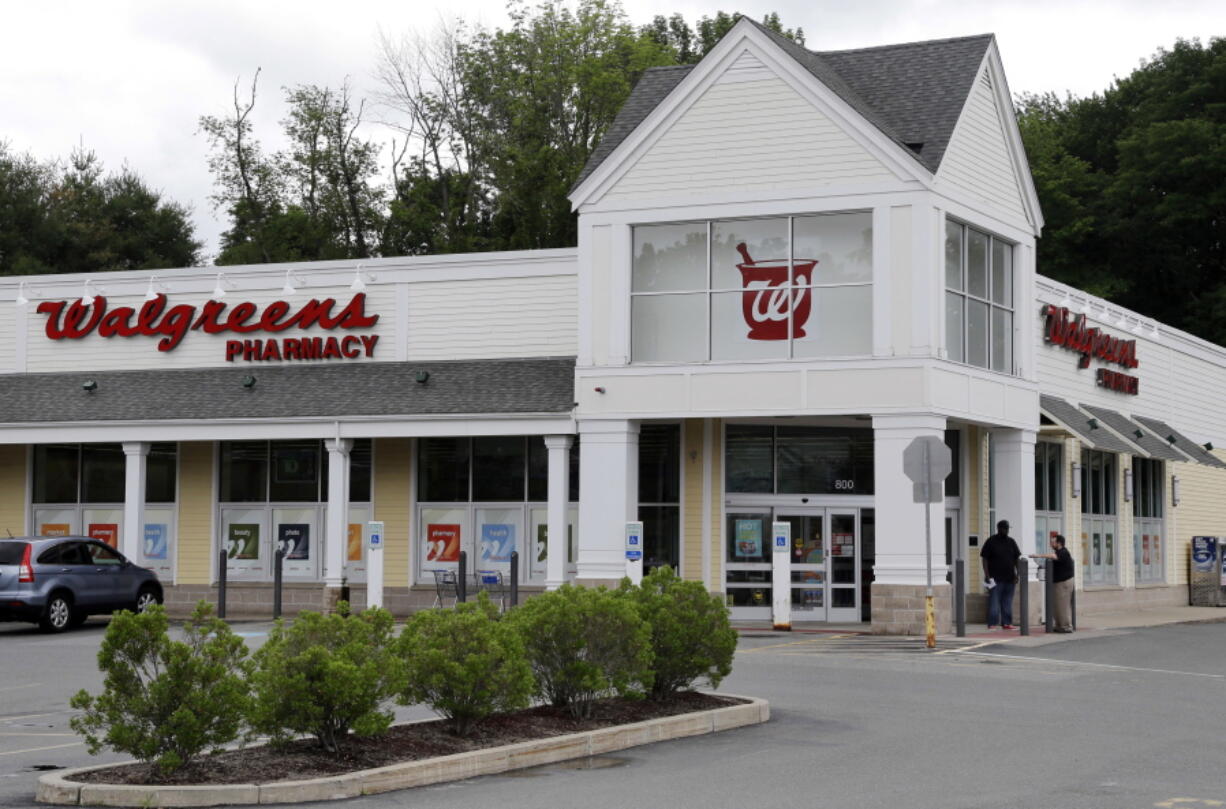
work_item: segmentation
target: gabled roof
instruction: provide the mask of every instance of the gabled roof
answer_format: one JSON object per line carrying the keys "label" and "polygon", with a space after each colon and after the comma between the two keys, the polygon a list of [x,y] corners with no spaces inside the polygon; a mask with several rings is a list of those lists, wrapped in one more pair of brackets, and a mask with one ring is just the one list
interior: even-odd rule
{"label": "gabled roof", "polygon": [[[777,46],[931,172],[936,172],[993,38],[991,34],[841,51],[813,52],[755,22],[748,20],[773,41]],[[648,68],[589,159],[571,190],[583,183],[688,74],[694,66]]]}

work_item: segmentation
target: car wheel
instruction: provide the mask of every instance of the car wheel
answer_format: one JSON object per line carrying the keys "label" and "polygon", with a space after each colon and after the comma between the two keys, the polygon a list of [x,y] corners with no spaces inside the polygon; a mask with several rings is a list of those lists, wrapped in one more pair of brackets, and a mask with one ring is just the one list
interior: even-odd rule
{"label": "car wheel", "polygon": [[153,605],[160,603],[156,593],[152,588],[146,587],[140,590],[136,600],[134,612],[138,614],[144,613]]}
{"label": "car wheel", "polygon": [[71,598],[63,593],[55,593],[49,599],[39,623],[42,631],[55,633],[64,631],[72,625],[74,612]]}

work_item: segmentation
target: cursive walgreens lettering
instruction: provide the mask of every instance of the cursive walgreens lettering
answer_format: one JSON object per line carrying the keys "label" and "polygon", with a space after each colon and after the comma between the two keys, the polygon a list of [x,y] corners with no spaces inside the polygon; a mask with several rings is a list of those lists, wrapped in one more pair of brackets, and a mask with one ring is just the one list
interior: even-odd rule
{"label": "cursive walgreens lettering", "polygon": [[[168,307],[166,295],[160,294],[137,309],[126,306],[108,310],[106,298],[98,295],[90,306],[83,302],[47,301],[39,304],[36,312],[47,315],[46,334],[51,340],[82,339],[95,332],[102,338],[142,336],[160,337],[156,349],[164,352],[174,350],[191,329],[211,334],[225,333],[279,332],[294,328],[304,330],[316,326],[327,330],[338,329],[351,330],[374,327],[380,315],[364,313],[366,293],[357,293],[341,310],[333,314],[336,299],[311,299],[294,312],[286,301],[274,301],[261,310],[252,302],[242,302],[229,309],[225,303],[210,300],[201,307],[185,304]],[[345,338],[341,356],[356,354],[355,343]]]}

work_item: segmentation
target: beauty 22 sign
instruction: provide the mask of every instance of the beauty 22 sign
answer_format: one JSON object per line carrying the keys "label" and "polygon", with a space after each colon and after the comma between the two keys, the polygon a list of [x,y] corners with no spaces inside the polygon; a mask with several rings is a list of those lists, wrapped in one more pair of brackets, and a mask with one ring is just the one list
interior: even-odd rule
{"label": "beauty 22 sign", "polygon": [[199,307],[188,304],[168,306],[167,296],[161,293],[138,308],[123,306],[110,309],[104,296],[96,296],[89,305],[82,301],[46,301],[37,306],[37,312],[47,316],[45,335],[52,340],[80,340],[94,334],[103,338],[143,336],[157,338],[156,349],[162,352],[174,351],[192,330],[208,334],[267,335],[261,338],[237,337],[225,341],[225,359],[230,362],[243,361],[318,360],[372,358],[379,335],[273,336],[285,332],[300,332],[315,328],[327,331],[345,331],[371,328],[379,321],[379,315],[365,313],[366,293],[356,293],[346,305],[334,313],[336,299],[312,299],[295,309],[286,301],[275,301],[261,308],[252,302],[241,302],[232,307],[212,299]]}

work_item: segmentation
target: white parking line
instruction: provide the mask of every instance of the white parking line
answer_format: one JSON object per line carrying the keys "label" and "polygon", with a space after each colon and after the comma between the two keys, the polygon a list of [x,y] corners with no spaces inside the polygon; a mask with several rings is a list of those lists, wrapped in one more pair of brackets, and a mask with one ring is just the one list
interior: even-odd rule
{"label": "white parking line", "polygon": [[28,688],[39,687],[42,683],[30,683],[21,685],[7,686],[0,687],[0,691],[6,691],[24,689]]}
{"label": "white parking line", "polygon": [[1115,670],[1171,674],[1219,679],[1226,679],[1226,675],[1151,668],[1136,667],[1049,658],[1033,657],[961,650],[953,649],[950,653],[1007,660],[1083,666],[1110,669]]}
{"label": "white parking line", "polygon": [[72,743],[30,748],[12,751],[8,751],[0,752],[0,756],[6,756],[65,748],[78,746],[82,746],[84,742],[74,742]]}

